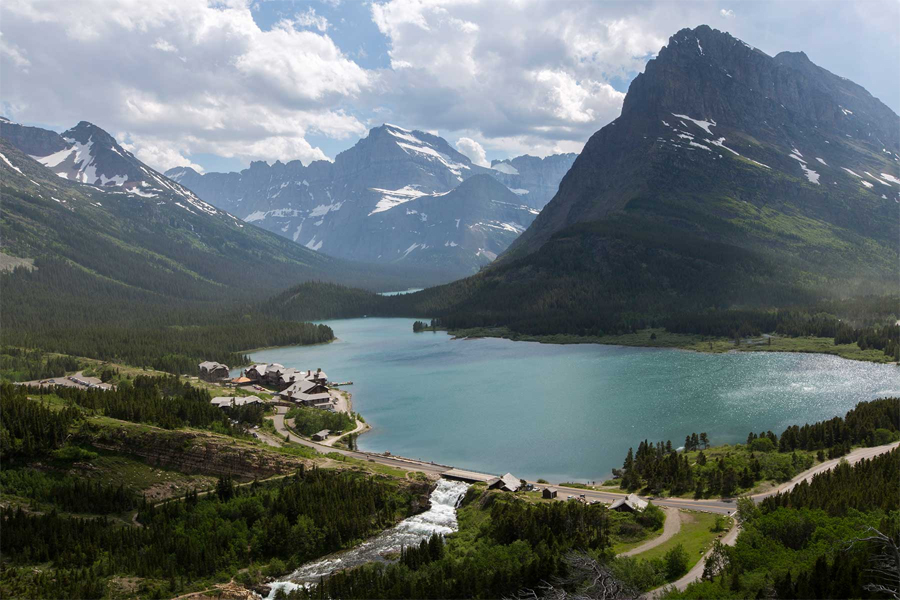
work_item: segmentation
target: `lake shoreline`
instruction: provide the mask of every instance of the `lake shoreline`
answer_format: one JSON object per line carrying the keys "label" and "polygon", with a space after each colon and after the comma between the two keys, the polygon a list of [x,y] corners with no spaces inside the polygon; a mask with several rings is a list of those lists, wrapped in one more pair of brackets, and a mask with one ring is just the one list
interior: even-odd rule
{"label": "lake shoreline", "polygon": [[[516,342],[532,342],[554,345],[571,345],[592,344],[612,346],[672,349],[709,354],[719,354],[733,352],[761,352],[815,354],[833,356],[847,360],[877,364],[898,364],[880,351],[864,351],[857,349],[855,344],[828,347],[826,343],[834,343],[830,338],[792,338],[773,335],[742,339],[742,343],[736,346],[732,340],[724,338],[704,338],[698,335],[669,333],[663,329],[645,329],[633,334],[601,336],[579,336],[568,334],[535,335],[519,334],[503,328],[484,328],[451,330],[439,328],[435,331],[444,331],[454,340],[494,339],[505,339]],[[428,329],[419,333],[435,330]]]}
{"label": "lake shoreline", "polygon": [[[353,410],[360,412],[372,429],[358,439],[359,450],[417,458],[432,457],[436,462],[482,472],[509,471],[524,478],[543,477],[556,481],[590,481],[620,465],[620,451],[644,439],[679,439],[694,431],[707,431],[715,444],[744,442],[748,431],[763,425],[774,430],[793,423],[825,419],[848,410],[858,402],[900,392],[895,368],[819,354],[776,352],[748,353],[655,352],[633,344],[514,344],[509,340],[491,336],[468,344],[447,344],[452,338],[445,332],[413,334],[411,318],[370,318],[326,321],[339,338],[335,344],[269,350],[254,355],[254,360],[288,365],[319,364],[337,379],[353,380]],[[551,450],[535,452],[535,444],[555,440]],[[478,443],[460,443],[465,438]]]}

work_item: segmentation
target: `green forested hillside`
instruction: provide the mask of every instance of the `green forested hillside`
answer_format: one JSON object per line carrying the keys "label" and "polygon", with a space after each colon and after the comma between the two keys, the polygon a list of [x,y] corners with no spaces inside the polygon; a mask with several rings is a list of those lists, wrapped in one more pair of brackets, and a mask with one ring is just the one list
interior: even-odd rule
{"label": "green forested hillside", "polygon": [[62,179],[0,138],[0,193],[3,202],[0,217],[0,286],[3,304],[0,325],[3,344],[153,366],[178,372],[193,370],[199,357],[235,364],[242,362],[239,351],[261,346],[329,341],[318,330],[260,315],[251,307],[268,295],[304,280],[340,281],[382,289],[423,283],[418,274],[402,275],[397,270],[346,263],[311,251],[202,203],[174,186],[172,191],[128,193],[118,188],[99,188]]}

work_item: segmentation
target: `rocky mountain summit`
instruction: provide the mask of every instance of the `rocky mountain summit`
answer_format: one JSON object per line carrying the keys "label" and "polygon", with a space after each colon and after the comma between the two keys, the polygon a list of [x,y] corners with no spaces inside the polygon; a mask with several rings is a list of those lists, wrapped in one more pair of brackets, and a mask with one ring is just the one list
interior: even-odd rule
{"label": "rocky mountain summit", "polygon": [[126,150],[106,131],[91,123],[83,121],[61,134],[41,128],[22,125],[0,117],[0,136],[19,150],[49,169],[59,177],[67,180],[99,187],[108,191],[147,198],[172,195],[178,197],[178,204],[189,212],[200,212],[212,215],[226,213],[199,199],[194,193],[147,166]]}
{"label": "rocky mountain summit", "polygon": [[439,136],[387,124],[371,129],[367,137],[337,156],[334,162],[318,161],[305,166],[299,161],[267,163],[255,162],[239,173],[200,173],[185,167],[170,169],[166,174],[210,203],[316,251],[343,258],[390,263],[410,263],[440,269],[449,279],[471,274],[495,258],[531,223],[538,211],[549,200],[576,155],[561,155],[544,158],[521,157],[486,168],[476,165]]}
{"label": "rocky mountain summit", "polygon": [[706,197],[699,210],[732,212],[734,218],[747,218],[748,207],[805,214],[811,218],[840,219],[844,225],[871,223],[881,235],[891,233],[896,208],[900,146],[899,117],[862,87],[813,64],[803,52],[782,52],[773,58],[724,32],[704,26],[679,31],[631,84],[620,117],[593,135],[563,181],[558,193],[530,230],[515,243],[511,254],[536,251],[556,232],[573,224],[593,221],[622,210],[662,211],[669,203],[698,202],[697,191]]}

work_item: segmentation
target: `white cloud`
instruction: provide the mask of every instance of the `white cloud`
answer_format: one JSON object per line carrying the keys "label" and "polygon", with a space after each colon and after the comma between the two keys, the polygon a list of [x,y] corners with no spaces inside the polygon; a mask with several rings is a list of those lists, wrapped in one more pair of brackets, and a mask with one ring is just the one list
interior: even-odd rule
{"label": "white cloud", "polygon": [[481,144],[474,140],[468,137],[462,137],[455,143],[457,150],[469,158],[474,164],[482,166],[489,167],[491,162],[487,160],[485,150]]}
{"label": "white cloud", "polygon": [[303,27],[313,27],[317,29],[321,32],[325,32],[329,26],[328,20],[323,16],[318,15],[313,7],[308,7],[307,11],[296,15],[293,20],[294,24]]}
{"label": "white cloud", "polygon": [[[677,30],[711,21],[769,54],[802,49],[825,68],[858,81],[896,110],[900,96],[900,80],[884,76],[883,62],[859,57],[898,56],[899,40],[891,28],[900,16],[897,2],[835,3],[825,12],[815,2],[753,2],[740,5],[741,20],[714,0],[679,3],[650,0],[639,2],[556,2],[536,0],[372,0],[368,7],[371,24],[352,21],[360,14],[334,0],[289,14],[283,7],[267,13],[283,18],[264,31],[253,20],[272,6],[256,0],[78,0],[19,0],[4,3],[0,47],[0,107],[10,118],[67,127],[83,119],[130,136],[136,153],[151,157],[156,167],[203,152],[249,160],[322,160],[326,152],[310,143],[310,134],[351,142],[366,132],[365,122],[385,121],[478,141],[488,155],[578,151],[592,134],[620,114],[624,86]],[[354,26],[360,30],[343,48],[337,44]],[[390,64],[390,68],[362,68],[362,64]],[[770,19],[776,10],[779,16],[777,28]]]}
{"label": "white cloud", "polygon": [[28,68],[31,64],[21,49],[14,44],[10,43],[3,36],[0,32],[0,55],[4,56],[15,67],[25,73],[28,73]]}
{"label": "white cloud", "polygon": [[[183,166],[190,167],[199,172],[203,172],[203,168],[186,157],[175,147],[163,140],[154,140],[140,140],[136,143],[132,142],[120,141],[121,146],[134,154],[139,160],[160,171],[176,166]],[[128,134],[121,133],[116,136],[123,140]]]}
{"label": "white cloud", "polygon": [[495,0],[484,4],[466,0],[392,0],[371,5],[373,21],[390,42],[389,58],[393,69],[380,71],[374,87],[380,98],[401,118],[451,131],[470,131],[490,147],[502,138],[511,152],[514,145],[535,154],[535,146],[548,149],[564,143],[581,146],[592,133],[619,115],[625,94],[614,89],[608,80],[641,70],[647,58],[665,44],[667,38],[650,32],[641,21],[621,12],[621,7],[604,3],[601,10],[593,3],[552,3],[523,0]]}
{"label": "white cloud", "polygon": [[153,48],[160,50],[164,52],[176,52],[176,47],[166,40],[162,38],[158,38],[153,44]]}
{"label": "white cloud", "polygon": [[[49,0],[23,0],[4,5],[3,36],[0,40],[0,68],[3,74],[3,104],[18,109],[10,117],[22,121],[51,122],[66,128],[83,119],[128,136],[132,151],[157,169],[189,164],[188,155],[210,153],[248,161],[253,159],[309,161],[327,159],[325,152],[306,141],[309,133],[340,139],[362,135],[366,128],[350,110],[353,99],[371,86],[371,76],[343,53],[325,32],[328,22],[310,10],[293,21],[284,19],[265,31],[254,22],[248,0],[156,0],[148,3],[141,0],[85,0],[61,5]],[[307,22],[312,30],[301,29]]]}

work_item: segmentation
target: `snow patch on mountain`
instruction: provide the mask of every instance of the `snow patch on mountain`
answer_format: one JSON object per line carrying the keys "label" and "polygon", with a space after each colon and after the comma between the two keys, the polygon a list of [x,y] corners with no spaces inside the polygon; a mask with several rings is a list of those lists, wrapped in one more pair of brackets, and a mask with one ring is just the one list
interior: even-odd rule
{"label": "snow patch on mountain", "polygon": [[693,122],[696,125],[705,131],[708,135],[713,135],[709,128],[712,126],[716,126],[716,122],[713,120],[706,121],[701,119],[695,119],[686,115],[680,114],[672,113],[675,117]]}
{"label": "snow patch on mountain", "polygon": [[491,167],[492,169],[506,174],[513,175],[519,175],[519,171],[515,167],[507,163],[501,162],[496,164]]}
{"label": "snow patch on mountain", "polygon": [[794,159],[797,160],[808,181],[815,184],[820,185],[819,179],[820,175],[816,172],[808,168],[806,161],[801,156],[803,155],[798,156],[799,151],[794,148],[792,152],[789,156]]}
{"label": "snow patch on mountain", "polygon": [[0,154],[0,158],[11,168],[16,171],[20,174],[23,174],[21,170],[17,167],[11,163],[7,157],[1,153]]}
{"label": "snow patch on mountain", "polygon": [[408,185],[396,190],[389,190],[378,188],[368,188],[372,191],[377,192],[382,194],[381,199],[377,202],[376,207],[367,215],[370,216],[377,213],[386,211],[399,205],[423,196],[431,195],[416,188]]}
{"label": "snow patch on mountain", "polygon": [[318,217],[325,216],[328,212],[333,211],[339,211],[344,202],[338,202],[330,204],[326,205],[322,204],[316,206],[309,214],[310,217]]}

